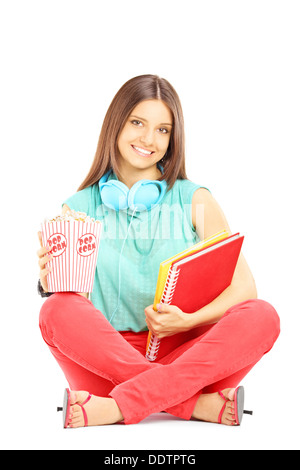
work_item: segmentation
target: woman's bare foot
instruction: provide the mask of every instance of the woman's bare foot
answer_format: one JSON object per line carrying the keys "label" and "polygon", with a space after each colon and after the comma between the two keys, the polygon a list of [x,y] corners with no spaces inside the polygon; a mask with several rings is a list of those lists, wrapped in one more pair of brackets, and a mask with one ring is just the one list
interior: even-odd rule
{"label": "woman's bare foot", "polygon": [[[209,394],[201,394],[197,401],[195,408],[193,412],[192,417],[200,420],[209,422],[218,423],[218,418],[222,408],[224,405],[224,399],[217,393],[213,393]],[[235,425],[236,423],[235,419],[234,402],[234,398],[235,388],[230,388],[222,390],[223,394],[228,400],[225,407],[221,422],[226,425]]]}
{"label": "woman's bare foot", "polygon": [[[90,400],[83,406],[86,412],[89,426],[113,424],[123,420],[123,416],[115,400],[110,398],[99,397],[92,395]],[[89,393],[85,391],[70,391],[70,408],[69,427],[75,428],[84,426],[85,424],[82,409],[78,404],[82,404],[88,397]]]}

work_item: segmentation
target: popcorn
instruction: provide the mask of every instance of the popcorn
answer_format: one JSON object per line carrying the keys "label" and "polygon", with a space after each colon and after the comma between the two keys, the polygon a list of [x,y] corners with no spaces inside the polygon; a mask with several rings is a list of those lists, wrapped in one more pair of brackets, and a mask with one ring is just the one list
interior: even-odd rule
{"label": "popcorn", "polygon": [[47,276],[48,286],[49,292],[92,292],[102,226],[101,222],[92,218],[83,212],[78,212],[71,210],[64,214],[50,219],[46,219],[42,225],[42,240],[44,246],[48,245],[51,249],[50,253],[53,258],[46,266],[51,267],[51,271]]}
{"label": "popcorn", "polygon": [[101,222],[92,218],[85,213],[83,212],[78,212],[74,210],[67,210],[66,213],[59,215],[52,219],[46,219],[45,222],[47,222],[52,223],[50,222],[66,221],[75,220],[83,222],[90,222],[101,223]]}

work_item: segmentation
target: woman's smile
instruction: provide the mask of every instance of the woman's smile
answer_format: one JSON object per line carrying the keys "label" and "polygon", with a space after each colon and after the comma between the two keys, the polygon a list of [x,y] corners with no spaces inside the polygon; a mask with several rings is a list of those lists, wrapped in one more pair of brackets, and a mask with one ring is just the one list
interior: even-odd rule
{"label": "woman's smile", "polygon": [[139,155],[143,157],[148,157],[152,156],[155,152],[150,150],[148,150],[144,148],[139,146],[131,145],[131,146],[135,152]]}

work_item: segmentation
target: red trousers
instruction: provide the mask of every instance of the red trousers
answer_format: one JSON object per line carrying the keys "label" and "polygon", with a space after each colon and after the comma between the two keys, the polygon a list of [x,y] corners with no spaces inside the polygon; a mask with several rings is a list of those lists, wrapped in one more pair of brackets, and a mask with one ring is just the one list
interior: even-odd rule
{"label": "red trousers", "polygon": [[164,411],[184,419],[190,419],[200,393],[211,393],[225,388],[236,387],[253,366],[271,349],[280,332],[280,322],[277,314],[273,307],[265,301],[253,299],[236,305],[229,309],[217,324],[198,328],[182,335],[176,335],[162,339],[158,360],[150,363],[145,357],[147,333],[117,332],[88,299],[74,293],[56,293],[47,299],[43,304],[40,315],[40,328],[44,339],[64,373],[72,390],[85,390],[97,396],[109,396],[115,399],[124,417],[125,424],[137,423],[152,413]]}

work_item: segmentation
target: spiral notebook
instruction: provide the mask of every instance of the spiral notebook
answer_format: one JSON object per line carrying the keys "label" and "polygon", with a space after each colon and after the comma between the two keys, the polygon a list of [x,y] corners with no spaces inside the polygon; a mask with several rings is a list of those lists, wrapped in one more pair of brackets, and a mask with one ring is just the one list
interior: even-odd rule
{"label": "spiral notebook", "polygon": [[171,264],[176,261],[191,254],[199,251],[211,245],[228,237],[230,232],[223,230],[195,244],[181,252],[175,255],[160,263],[159,273],[158,276],[155,295],[154,302],[153,301],[154,306],[161,301],[162,296],[165,286],[165,284]]}
{"label": "spiral notebook", "polygon": [[[212,301],[226,289],[231,283],[240,252],[244,237],[237,233],[188,255],[181,257],[172,262],[169,268],[160,302],[175,305],[181,309],[184,313],[192,313],[198,310]],[[160,340],[150,332],[147,345],[146,358],[150,361],[154,361],[157,357],[160,344]]]}

